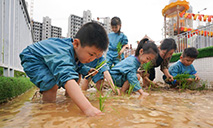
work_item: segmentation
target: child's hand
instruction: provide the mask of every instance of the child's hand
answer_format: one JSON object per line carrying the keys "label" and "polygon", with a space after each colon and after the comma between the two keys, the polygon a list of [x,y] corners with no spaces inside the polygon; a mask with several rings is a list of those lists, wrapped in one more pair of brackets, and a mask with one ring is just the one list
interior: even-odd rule
{"label": "child's hand", "polygon": [[138,70],[137,72],[142,78],[147,77],[149,77],[149,73],[145,73],[145,70]]}
{"label": "child's hand", "polygon": [[195,81],[199,81],[200,79],[200,77],[199,76],[195,76]]}
{"label": "child's hand", "polygon": [[174,81],[173,76],[169,74],[167,77],[169,81]]}
{"label": "child's hand", "polygon": [[[91,76],[95,76],[98,72],[95,68],[91,68],[88,73],[89,75],[90,73],[94,72]],[[95,71],[95,72],[94,71]]]}
{"label": "child's hand", "polygon": [[98,109],[92,106],[92,107],[89,108],[84,111],[84,115],[85,113],[86,115],[91,117],[96,116],[104,115],[104,113],[103,113]]}

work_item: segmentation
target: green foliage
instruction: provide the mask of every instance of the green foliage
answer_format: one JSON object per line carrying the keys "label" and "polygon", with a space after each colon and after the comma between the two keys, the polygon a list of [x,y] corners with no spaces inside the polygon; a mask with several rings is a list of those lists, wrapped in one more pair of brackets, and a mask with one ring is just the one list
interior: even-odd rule
{"label": "green foliage", "polygon": [[[14,73],[14,77],[26,77],[26,73],[18,71],[15,70]],[[3,76],[3,67],[0,67],[0,76]]]}
{"label": "green foliage", "polygon": [[29,78],[21,77],[0,77],[0,103],[6,102],[6,101],[15,97],[23,93],[29,89],[33,86],[33,83],[30,82]]}
{"label": "green foliage", "polygon": [[[108,96],[112,91],[112,90],[108,92],[105,96],[102,96],[102,94],[100,90],[98,90],[96,86],[95,87],[99,94],[99,99],[98,97],[99,101],[99,107],[101,111],[103,111],[105,106],[104,107],[104,102],[105,102]],[[101,84],[100,89],[101,89],[103,84]]]}
{"label": "green foliage", "polygon": [[0,76],[3,76],[3,69],[4,68],[0,67]]}
{"label": "green foliage", "polygon": [[119,53],[121,51],[122,47],[122,43],[120,41],[117,46],[117,52]]}
{"label": "green foliage", "polygon": [[[209,46],[211,47],[207,47],[198,49],[199,54],[197,58],[212,57],[213,57],[213,46]],[[175,62],[179,60],[182,53],[174,53],[170,61],[171,62]]]}
{"label": "green foliage", "polygon": [[135,86],[136,85],[132,85],[130,84],[128,92],[128,96],[130,96],[131,92],[132,93]]}
{"label": "green foliage", "polygon": [[18,71],[15,70],[14,73],[14,77],[26,77],[26,73]]}
{"label": "green foliage", "polygon": [[105,60],[100,63],[98,62],[97,66],[94,68],[96,69],[100,68],[105,62],[106,64],[106,60]]}
{"label": "green foliage", "polygon": [[[191,75],[192,77],[192,75],[184,73],[185,74],[179,74],[176,76],[172,78],[177,81],[176,82],[177,87],[181,89],[182,91],[186,89],[195,90],[201,90],[205,89],[206,85],[206,82],[201,81],[203,80],[199,81],[195,81],[195,79],[190,77]],[[192,80],[193,81],[188,81],[188,78],[191,78]]]}
{"label": "green foliage", "polygon": [[104,102],[105,102],[108,96],[112,91],[113,90],[109,91],[108,92],[105,96],[101,96],[103,95],[99,92],[99,107],[101,111],[103,111],[105,106],[104,107]]}
{"label": "green foliage", "polygon": [[143,64],[142,66],[145,71],[146,74],[152,67],[152,62],[150,61],[148,62]]}
{"label": "green foliage", "polygon": [[[117,46],[117,52],[119,53],[121,51],[122,47],[122,43],[120,41]],[[119,55],[118,58],[121,59],[121,55]]]}
{"label": "green foliage", "polygon": [[189,74],[183,73],[185,74],[178,74],[174,77],[172,78],[174,79],[183,81],[189,78],[190,76],[190,74]]}
{"label": "green foliage", "polygon": [[171,60],[169,61],[171,62],[175,62],[179,60],[182,53],[174,53],[172,56]]}

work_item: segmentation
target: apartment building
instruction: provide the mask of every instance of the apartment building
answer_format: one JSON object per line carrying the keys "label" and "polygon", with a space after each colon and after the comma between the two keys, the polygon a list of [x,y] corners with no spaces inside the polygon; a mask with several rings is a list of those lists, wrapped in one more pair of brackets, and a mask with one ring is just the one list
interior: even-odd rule
{"label": "apartment building", "polygon": [[61,38],[62,36],[62,28],[54,26],[51,25],[51,17],[50,19],[47,15],[46,17],[43,17],[43,21],[42,23],[34,21],[30,22],[32,23],[33,32],[34,36],[34,42],[36,42],[47,39],[52,37],[56,37]]}
{"label": "apartment building", "polygon": [[88,22],[97,22],[102,25],[105,29],[107,33],[111,32],[110,20],[112,20],[108,17],[100,18],[103,19],[103,22],[95,21],[97,20],[92,20],[92,14],[90,10],[88,10],[83,12],[83,17],[78,16],[73,14],[70,15],[68,19],[68,30],[67,37],[69,37],[74,38],[77,32],[83,24],[87,23]]}

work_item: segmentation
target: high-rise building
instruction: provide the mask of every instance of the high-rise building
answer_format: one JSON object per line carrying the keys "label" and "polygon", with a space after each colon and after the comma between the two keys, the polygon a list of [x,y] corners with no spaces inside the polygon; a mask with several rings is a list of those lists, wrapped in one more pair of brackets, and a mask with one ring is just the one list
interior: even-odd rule
{"label": "high-rise building", "polygon": [[74,37],[82,25],[88,22],[97,22],[102,25],[105,29],[107,33],[111,32],[110,22],[110,18],[108,17],[101,18],[103,19],[103,23],[98,21],[92,20],[92,12],[91,14],[90,10],[85,11],[83,13],[83,17],[80,17],[73,14],[70,15],[68,19],[68,30],[67,37],[75,38]]}
{"label": "high-rise building", "polygon": [[82,26],[83,22],[83,18],[75,15],[70,15],[68,19],[68,30],[67,37],[69,37],[73,38],[76,34],[80,27]]}
{"label": "high-rise building", "polygon": [[83,24],[88,23],[86,22],[91,22],[92,20],[92,12],[91,14],[90,10],[86,10],[88,11],[83,11]]}
{"label": "high-rise building", "polygon": [[52,37],[56,37],[61,38],[62,33],[62,29],[60,27],[52,26],[51,23],[51,19],[47,16],[45,17],[43,17],[43,23],[38,22],[34,21],[32,21],[33,32],[34,36],[34,42],[36,42],[47,39]]}

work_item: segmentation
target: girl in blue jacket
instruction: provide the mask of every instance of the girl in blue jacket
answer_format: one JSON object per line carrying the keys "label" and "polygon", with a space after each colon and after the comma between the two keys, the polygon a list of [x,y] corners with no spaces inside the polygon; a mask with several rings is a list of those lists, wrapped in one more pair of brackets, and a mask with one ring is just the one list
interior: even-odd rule
{"label": "girl in blue jacket", "polygon": [[122,60],[124,59],[124,55],[123,53],[126,48],[128,48],[128,40],[126,35],[124,35],[124,33],[120,31],[121,27],[121,21],[119,17],[113,17],[111,20],[111,27],[113,32],[109,33],[108,35],[109,41],[109,45],[106,58],[108,66],[109,66],[110,69],[114,63],[114,65],[116,64]]}
{"label": "girl in blue jacket", "polygon": [[142,95],[148,95],[148,93],[146,93],[143,91],[139,81],[140,77],[140,75],[136,73],[141,64],[147,63],[148,62],[152,60],[156,57],[158,53],[158,49],[156,45],[152,42],[148,42],[150,43],[140,44],[139,44],[137,48],[134,56],[130,56],[120,62],[113,67],[111,68],[110,73],[116,86],[121,87],[121,93],[125,93],[130,86],[133,86],[133,91],[137,91]]}

